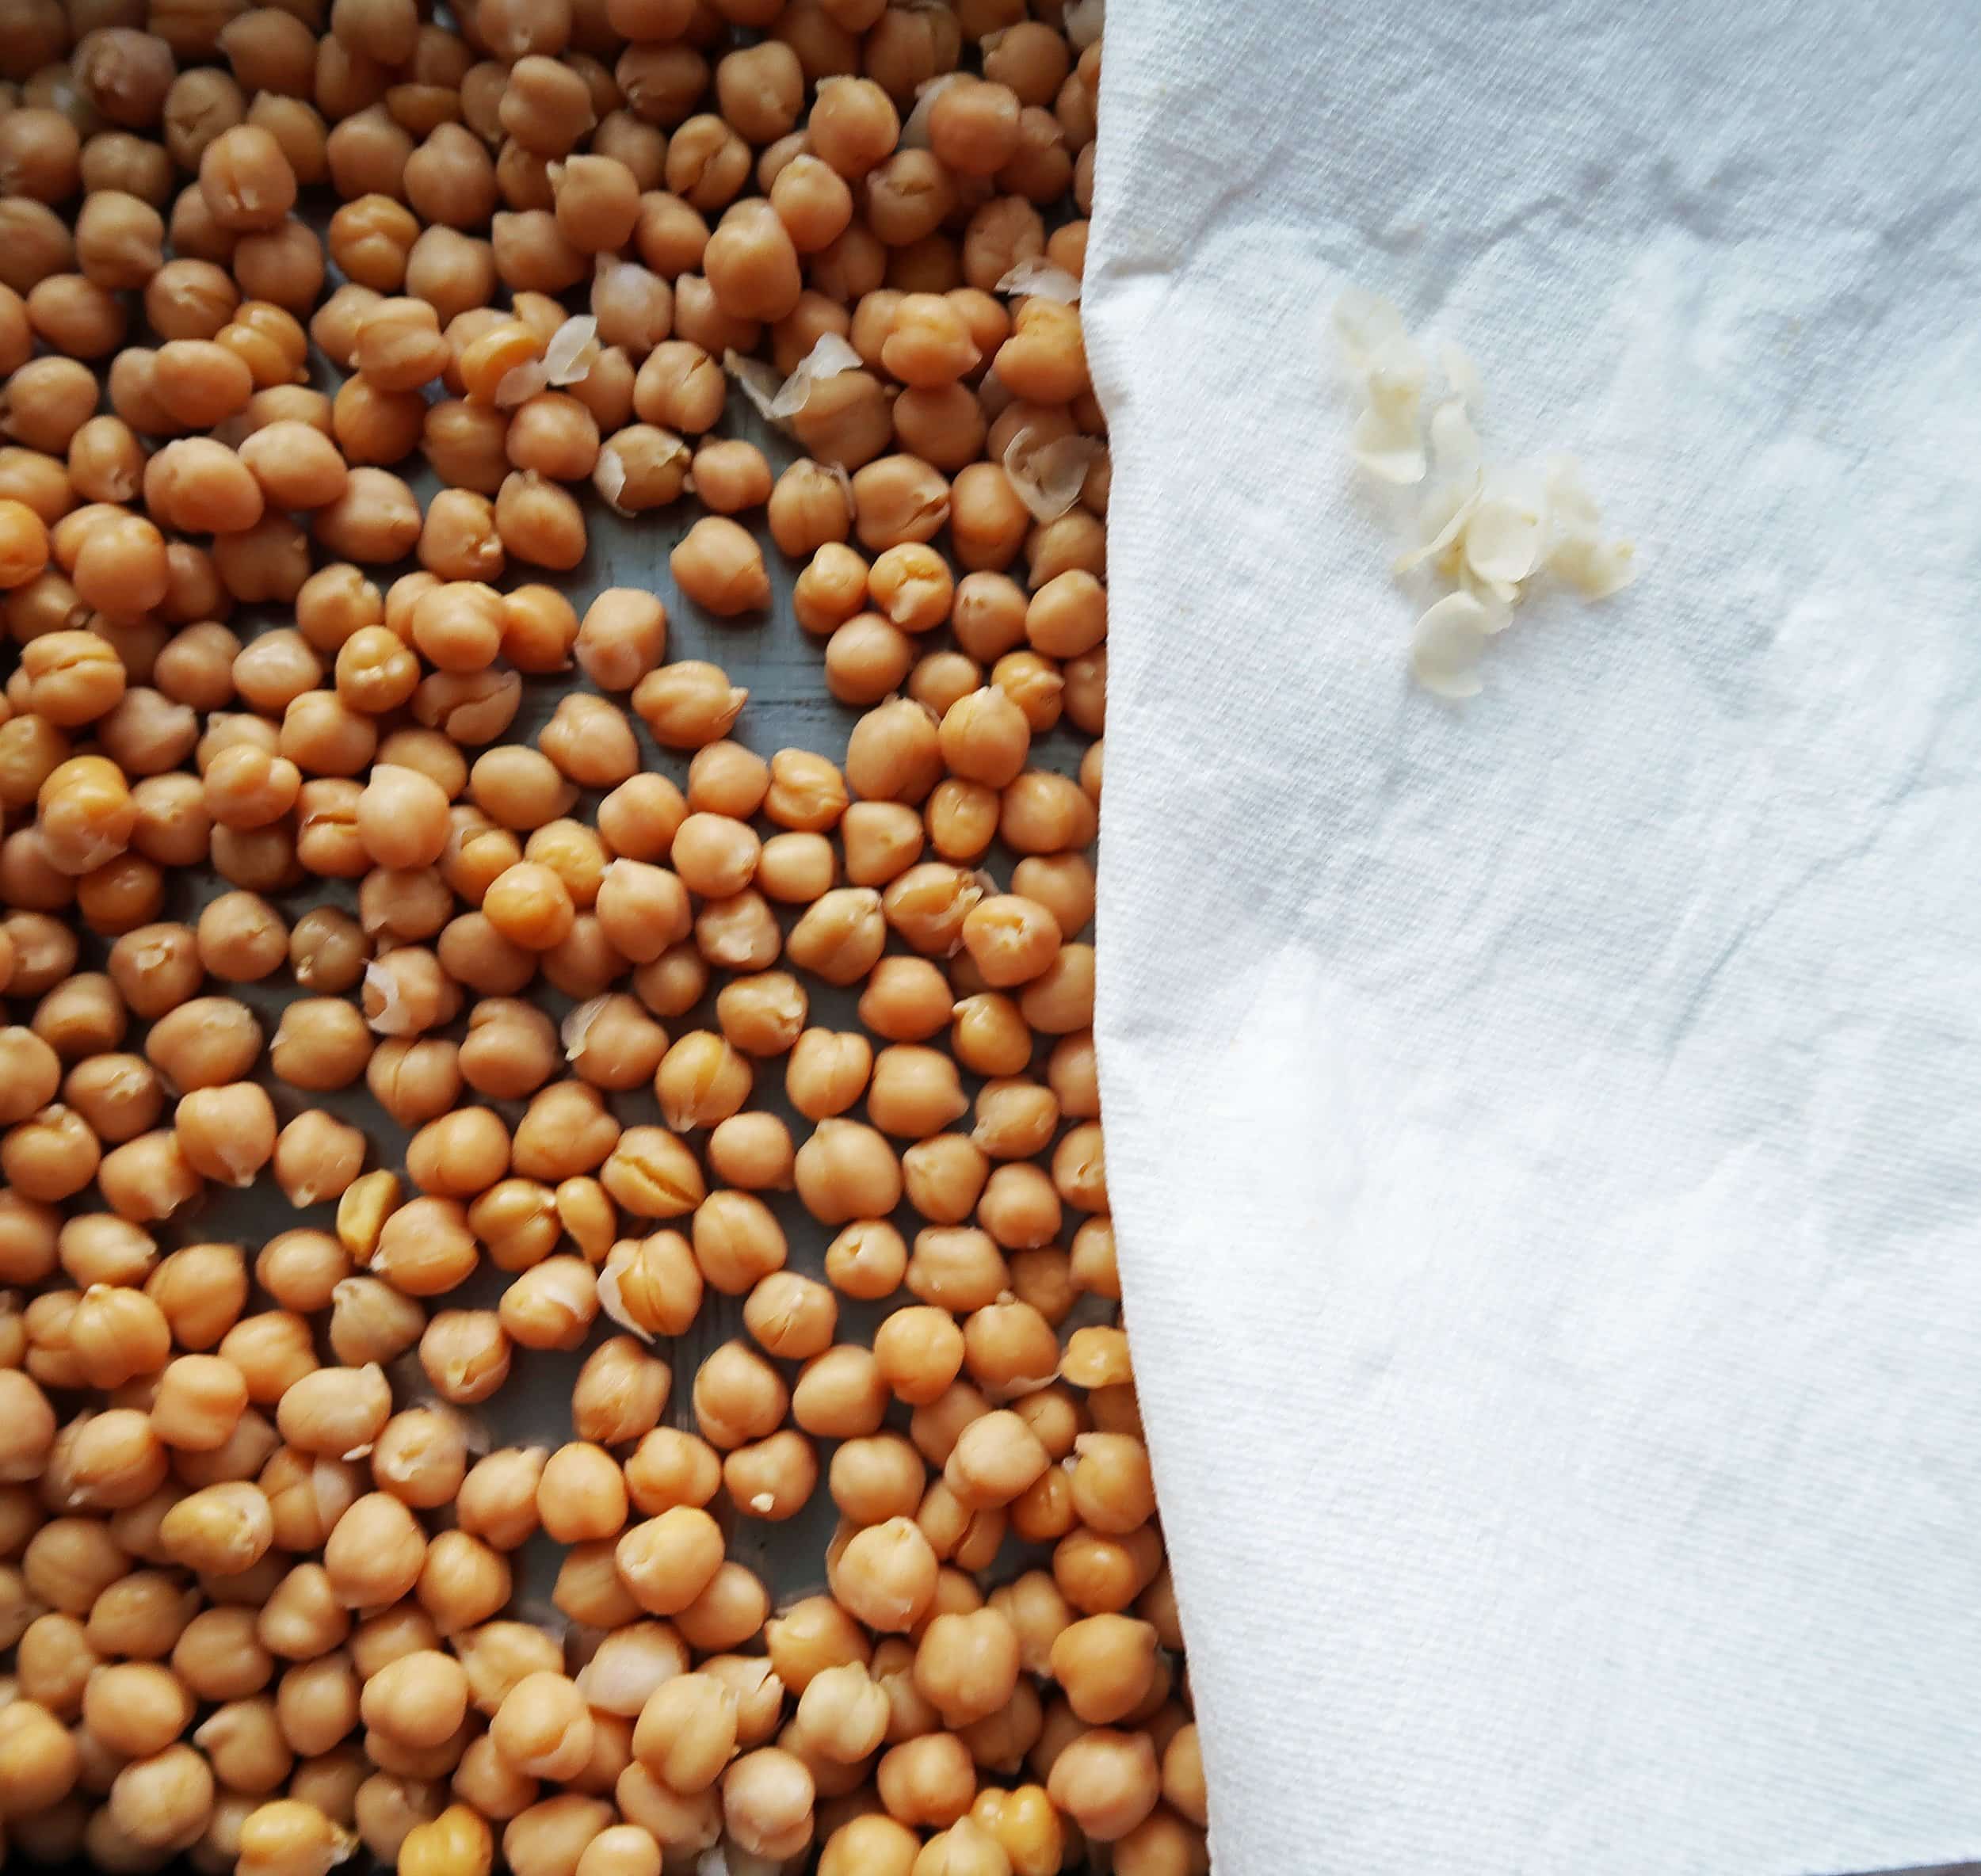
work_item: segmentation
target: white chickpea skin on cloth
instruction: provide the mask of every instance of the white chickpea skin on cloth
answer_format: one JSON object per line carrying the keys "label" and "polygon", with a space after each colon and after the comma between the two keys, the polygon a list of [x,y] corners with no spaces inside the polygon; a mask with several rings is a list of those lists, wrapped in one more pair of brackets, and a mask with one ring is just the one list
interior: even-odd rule
{"label": "white chickpea skin on cloth", "polygon": [[0,1],[0,1832],[23,1861],[313,1876],[357,1854],[421,1876],[660,1876],[704,1853],[846,1876],[1048,1876],[1107,1843],[1120,1876],[1194,1876],[1208,1867],[1204,1779],[1119,1302],[1091,1043],[1093,874],[1106,669],[1106,444],[1078,319],[1101,46],[1097,0],[486,0],[439,20],[408,0],[270,7]]}

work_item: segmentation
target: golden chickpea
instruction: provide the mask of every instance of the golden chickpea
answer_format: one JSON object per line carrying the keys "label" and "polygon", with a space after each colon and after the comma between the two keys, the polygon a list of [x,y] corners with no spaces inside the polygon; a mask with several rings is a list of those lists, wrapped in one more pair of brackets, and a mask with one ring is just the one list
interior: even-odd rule
{"label": "golden chickpea", "polygon": [[528,1348],[574,1348],[582,1344],[599,1309],[596,1278],[590,1265],[579,1257],[552,1256],[523,1272],[505,1291],[498,1307],[498,1317],[510,1340]]}
{"label": "golden chickpea", "polygon": [[1161,1778],[1154,1748],[1147,1734],[1095,1729],[1071,1741],[1053,1761],[1047,1785],[1053,1802],[1093,1841],[1111,1843],[1128,1833],[1149,1814],[1160,1795]]}
{"label": "golden chickpea", "polygon": [[319,1547],[330,1527],[360,1494],[364,1481],[355,1462],[311,1457],[282,1447],[271,1455],[256,1480],[269,1500],[276,1544],[284,1550],[308,1550]]}
{"label": "golden chickpea", "polygon": [[168,1656],[200,1607],[198,1594],[168,1571],[139,1569],[108,1587],[91,1606],[84,1637],[96,1654],[123,1656],[136,1660],[161,1660]]}
{"label": "golden chickpea", "polygon": [[490,1823],[467,1804],[453,1804],[427,1821],[412,1825],[398,1849],[397,1867],[407,1876],[486,1876],[493,1866],[494,1844]]}
{"label": "golden chickpea", "polygon": [[349,1508],[332,1530],[324,1548],[323,1563],[337,1596],[348,1607],[383,1607],[412,1592],[426,1558],[426,1539],[410,1509],[399,1500],[385,1493],[372,1493],[360,1498]]}
{"label": "golden chickpea", "polygon": [[727,736],[746,700],[748,691],[732,685],[718,666],[697,661],[679,661],[651,672],[638,681],[632,696],[633,707],[663,747],[695,749]]}
{"label": "golden chickpea", "polygon": [[902,1168],[883,1136],[872,1130],[841,1119],[822,1119],[809,1139],[797,1150],[794,1166],[796,1189],[807,1211],[823,1223],[842,1224],[857,1218],[883,1218],[899,1201],[902,1191]]}
{"label": "golden chickpea", "polygon": [[618,1466],[602,1447],[582,1441],[567,1445],[550,1455],[537,1487],[538,1512],[543,1528],[557,1542],[570,1544],[616,1537],[624,1523],[628,1503],[624,1481]]}
{"label": "golden chickpea", "polygon": [[820,1876],[910,1876],[922,1842],[914,1832],[891,1817],[878,1813],[868,1813],[853,1817],[831,1831],[825,1841],[819,1867]]}
{"label": "golden chickpea", "polygon": [[453,1734],[465,1717],[468,1690],[466,1673],[452,1656],[433,1650],[416,1650],[387,1664],[365,1683],[360,1710],[364,1723],[399,1743],[416,1747],[438,1745]]}
{"label": "golden chickpea", "polygon": [[881,1760],[876,1778],[882,1802],[890,1815],[905,1823],[947,1828],[968,1813],[976,1790],[976,1775],[967,1748],[954,1734],[933,1732],[896,1744]]}
{"label": "golden chickpea", "polygon": [[946,1310],[923,1306],[903,1309],[888,1317],[875,1333],[874,1352],[882,1377],[897,1397],[914,1405],[925,1405],[939,1399],[960,1373],[964,1352],[964,1335]]}
{"label": "golden chickpea", "polygon": [[246,1380],[231,1363],[209,1356],[190,1354],[177,1357],[163,1369],[150,1413],[155,1434],[168,1447],[183,1451],[212,1451],[226,1444],[248,1405]]}
{"label": "golden chickpea", "polygon": [[265,1555],[273,1539],[272,1520],[267,1498],[257,1485],[239,1481],[210,1485],[190,1494],[167,1511],[160,1530],[161,1543],[172,1561],[206,1575],[229,1576],[247,1571]]}
{"label": "golden chickpea", "polygon": [[923,1533],[911,1519],[899,1516],[855,1531],[840,1554],[834,1582],[834,1596],[849,1612],[877,1631],[904,1632],[916,1626],[934,1596],[938,1562]]}
{"label": "golden chickpea", "polygon": [[502,1756],[516,1769],[532,1776],[567,1779],[581,1770],[590,1756],[594,1742],[593,1718],[576,1684],[561,1673],[539,1672],[525,1675],[506,1692],[491,1720],[490,1735]]}
{"label": "golden chickpea", "polygon": [[769,587],[759,547],[745,529],[718,514],[700,519],[671,553],[670,564],[674,579],[683,593],[709,611],[726,617],[763,608],[769,600]]}

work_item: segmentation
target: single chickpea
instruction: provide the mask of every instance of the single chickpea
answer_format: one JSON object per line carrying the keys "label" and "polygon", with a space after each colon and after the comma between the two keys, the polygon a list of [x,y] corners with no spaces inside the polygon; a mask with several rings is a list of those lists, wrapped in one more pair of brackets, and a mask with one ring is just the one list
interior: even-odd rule
{"label": "single chickpea", "polygon": [[524,1675],[505,1694],[490,1722],[490,1737],[503,1757],[517,1770],[536,1777],[567,1779],[581,1770],[590,1757],[595,1733],[591,1714],[574,1683],[560,1673],[539,1672]]}
{"label": "single chickpea", "polygon": [[747,690],[731,685],[719,667],[697,661],[679,661],[651,672],[638,681],[632,697],[634,708],[659,742],[670,748],[693,749],[722,738],[728,734],[748,696]]}
{"label": "single chickpea", "polygon": [[426,1556],[426,1539],[410,1509],[399,1500],[385,1493],[372,1493],[356,1500],[332,1529],[324,1549],[323,1564],[338,1597],[349,1607],[365,1608],[384,1606],[412,1592]]}
{"label": "single chickpea", "polygon": [[406,1876],[487,1876],[494,1863],[494,1840],[489,1821],[468,1804],[458,1803],[449,1805],[436,1817],[411,1827],[399,1847],[396,1867]]}
{"label": "single chickpea", "polygon": [[853,705],[876,704],[899,688],[907,677],[914,662],[914,645],[909,636],[878,613],[861,612],[832,629],[826,654],[825,665],[827,688],[838,701]]}
{"label": "single chickpea", "polygon": [[881,1800],[889,1814],[904,1823],[947,1828],[967,1813],[976,1792],[976,1773],[966,1745],[952,1733],[933,1732],[902,1741],[884,1754],[877,1769],[876,1781]]}
{"label": "single chickpea", "polygon": [[693,1397],[697,1420],[705,1439],[726,1450],[769,1436],[782,1420],[790,1397],[781,1376],[744,1343],[732,1340],[714,1351],[697,1371]]}
{"label": "single chickpea", "polygon": [[811,1442],[800,1432],[786,1428],[730,1451],[723,1463],[723,1480],[731,1500],[742,1515],[779,1522],[796,1515],[811,1499],[819,1478],[818,1459]]}
{"label": "single chickpea", "polygon": [[[597,1442],[596,1448],[631,1443],[653,1431],[665,1409],[671,1383],[671,1372],[665,1362],[643,1352],[636,1337],[623,1335],[613,1337],[595,1349],[583,1364],[573,1390],[573,1424],[582,1439]],[[615,1534],[625,1516],[626,1499],[623,1487],[617,1494],[618,1518],[610,1530],[589,1533],[595,1537]]]}
{"label": "single chickpea", "polygon": [[853,1817],[835,1828],[826,1836],[819,1866],[820,1876],[910,1876],[922,1840],[904,1825],[882,1813],[871,1813]]}
{"label": "single chickpea", "polygon": [[1126,1836],[1147,1817],[1161,1795],[1161,1776],[1154,1748],[1147,1734],[1096,1728],[1070,1741],[1053,1761],[1047,1786],[1054,1805],[1067,1814],[1090,1840],[1110,1843]]}
{"label": "single chickpea", "polygon": [[799,1148],[793,1164],[796,1189],[807,1211],[822,1222],[838,1225],[857,1218],[884,1218],[899,1201],[902,1192],[902,1166],[883,1136],[873,1130],[843,1119],[821,1120],[810,1138]]}
{"label": "single chickpea", "polygon": [[630,690],[659,664],[666,654],[667,620],[665,608],[655,596],[635,589],[614,588],[601,593],[587,609],[577,634],[574,652],[581,667],[602,689]]}
{"label": "single chickpea", "polygon": [[883,1433],[845,1440],[835,1452],[829,1471],[829,1490],[841,1513],[855,1525],[872,1525],[895,1516],[912,1516],[921,1502],[926,1478],[923,1463],[910,1443],[897,1434]]}
{"label": "single chickpea", "polygon": [[684,593],[708,610],[726,617],[763,608],[769,601],[769,587],[759,547],[745,529],[719,514],[700,519],[672,552],[669,563],[676,582]]}
{"label": "single chickpea", "polygon": [[674,1428],[656,1428],[643,1436],[624,1467],[632,1504],[651,1516],[680,1504],[699,1509],[713,1497],[721,1482],[720,1462],[712,1448],[697,1436]]}
{"label": "single chickpea", "polygon": [[926,1538],[913,1520],[902,1516],[865,1527],[853,1534],[839,1555],[833,1594],[848,1612],[876,1630],[904,1632],[917,1626],[934,1596],[938,1561]]}
{"label": "single chickpea", "polygon": [[213,1451],[227,1443],[247,1406],[246,1381],[232,1363],[210,1355],[188,1354],[173,1359],[161,1372],[158,1387],[150,1411],[153,1431],[166,1446],[182,1451]]}
{"label": "single chickpea", "polygon": [[467,1676],[454,1657],[435,1650],[416,1650],[387,1664],[365,1682],[360,1710],[365,1724],[399,1743],[416,1747],[438,1745],[454,1733],[465,1717],[468,1692]]}
{"label": "single chickpea", "polygon": [[926,1306],[899,1310],[884,1321],[874,1335],[874,1353],[882,1377],[897,1397],[918,1406],[939,1400],[960,1374],[964,1356],[964,1336],[948,1310]]}

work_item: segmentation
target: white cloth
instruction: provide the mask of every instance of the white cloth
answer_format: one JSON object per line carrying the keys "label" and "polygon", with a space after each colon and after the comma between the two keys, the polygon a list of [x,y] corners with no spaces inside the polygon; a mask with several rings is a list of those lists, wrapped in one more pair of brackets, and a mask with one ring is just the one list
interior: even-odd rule
{"label": "white cloth", "polygon": [[[1981,1856],[1981,16],[1971,0],[1536,0],[1536,4],[1110,0],[1086,329],[1113,439],[1111,676],[1097,1031],[1125,1298],[1204,1731],[1218,1876],[1779,1876]],[[1570,448],[1645,571],[1619,599],[1536,602],[1487,652],[1485,696],[1454,707],[1412,688],[1394,519],[1345,454],[1356,403],[1334,377],[1326,311],[1347,283],[1395,296],[1415,330],[1460,339],[1482,368],[1488,458]]]}

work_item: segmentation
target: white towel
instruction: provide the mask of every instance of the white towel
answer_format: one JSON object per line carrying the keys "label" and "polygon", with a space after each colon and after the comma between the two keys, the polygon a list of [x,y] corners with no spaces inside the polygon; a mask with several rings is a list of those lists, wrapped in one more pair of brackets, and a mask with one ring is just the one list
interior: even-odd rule
{"label": "white towel", "polygon": [[[1971,0],[1494,0],[1494,4],[1110,0],[1086,331],[1113,438],[1111,675],[1097,1031],[1126,1302],[1202,1722],[1220,1876],[1786,1876],[1981,1856],[1981,13]],[[1487,651],[1485,695],[1452,707],[1411,686],[1394,505],[1357,481],[1325,314],[1347,284],[1391,294],[1426,334],[1460,340],[1481,367],[1489,456],[1572,449],[1644,572],[1619,598],[1535,601]]]}

